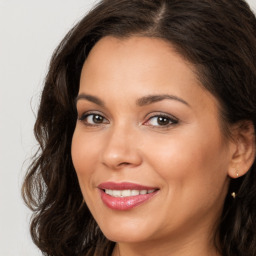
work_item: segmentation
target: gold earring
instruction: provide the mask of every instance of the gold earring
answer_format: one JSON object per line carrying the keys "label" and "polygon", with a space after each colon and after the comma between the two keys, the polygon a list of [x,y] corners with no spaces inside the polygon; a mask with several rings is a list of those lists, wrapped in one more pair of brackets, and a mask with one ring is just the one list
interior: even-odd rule
{"label": "gold earring", "polygon": [[235,200],[236,197],[236,192],[232,192],[231,195]]}
{"label": "gold earring", "polygon": [[[234,199],[235,199],[237,195],[236,192],[232,192],[231,195]],[[237,169],[236,171],[236,178],[240,177],[239,176],[239,173]]]}

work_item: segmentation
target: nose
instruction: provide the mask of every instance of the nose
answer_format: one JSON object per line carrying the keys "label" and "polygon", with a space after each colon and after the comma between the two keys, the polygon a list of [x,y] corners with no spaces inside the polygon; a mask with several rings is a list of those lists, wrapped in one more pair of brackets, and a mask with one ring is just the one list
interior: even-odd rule
{"label": "nose", "polygon": [[139,149],[139,142],[134,132],[130,129],[126,129],[119,127],[121,128],[116,128],[109,130],[105,136],[105,142],[102,154],[102,163],[110,169],[115,170],[121,169],[124,167],[128,167],[130,168],[138,166],[142,163],[142,158],[141,153]]}

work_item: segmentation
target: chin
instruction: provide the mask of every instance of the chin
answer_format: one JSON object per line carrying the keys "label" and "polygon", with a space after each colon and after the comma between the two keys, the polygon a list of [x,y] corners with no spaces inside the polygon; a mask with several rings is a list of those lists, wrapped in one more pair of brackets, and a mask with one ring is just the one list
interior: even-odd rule
{"label": "chin", "polygon": [[118,224],[108,226],[100,227],[103,233],[106,237],[108,239],[115,242],[130,243],[135,243],[142,242],[148,240],[151,232],[147,229],[144,228],[143,225],[139,225],[130,221],[129,223],[116,225]]}
{"label": "chin", "polygon": [[139,243],[147,240],[147,237],[143,236],[140,235],[140,234],[133,232],[135,233],[131,233],[123,231],[119,231],[115,232],[107,231],[108,232],[103,232],[107,239],[114,242],[123,243]]}

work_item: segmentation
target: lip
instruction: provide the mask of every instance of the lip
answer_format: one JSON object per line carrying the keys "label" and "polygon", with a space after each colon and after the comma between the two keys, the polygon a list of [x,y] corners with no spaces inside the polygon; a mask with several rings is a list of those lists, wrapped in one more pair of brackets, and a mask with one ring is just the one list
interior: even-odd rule
{"label": "lip", "polygon": [[114,182],[105,182],[98,185],[98,188],[104,190],[104,189],[119,190],[126,190],[124,189],[133,190],[146,190],[159,189],[156,187],[151,187],[138,184],[127,182],[116,183]]}
{"label": "lip", "polygon": [[[105,182],[98,185],[98,188],[100,192],[101,198],[104,204],[109,208],[114,210],[118,210],[122,211],[129,210],[146,202],[158,193],[159,189],[159,188],[155,187],[151,187],[133,183],[125,182],[120,183],[110,182]],[[155,190],[154,192],[147,194],[138,195],[134,196],[122,197],[116,197],[109,195],[104,192],[105,189],[116,190]]]}

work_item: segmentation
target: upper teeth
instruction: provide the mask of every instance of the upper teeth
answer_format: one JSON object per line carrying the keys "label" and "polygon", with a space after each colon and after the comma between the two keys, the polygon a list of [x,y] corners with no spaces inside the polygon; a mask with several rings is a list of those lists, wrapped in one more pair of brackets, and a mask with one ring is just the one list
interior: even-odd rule
{"label": "upper teeth", "polygon": [[150,190],[114,190],[106,189],[105,192],[106,194],[116,197],[126,197],[133,196],[142,195],[154,192],[155,191],[154,189]]}

